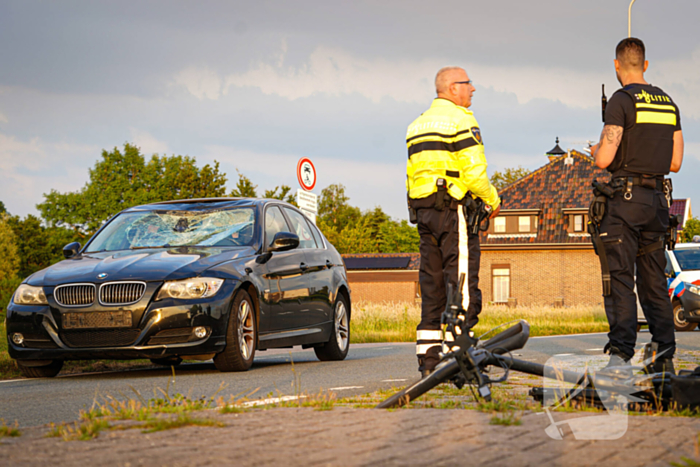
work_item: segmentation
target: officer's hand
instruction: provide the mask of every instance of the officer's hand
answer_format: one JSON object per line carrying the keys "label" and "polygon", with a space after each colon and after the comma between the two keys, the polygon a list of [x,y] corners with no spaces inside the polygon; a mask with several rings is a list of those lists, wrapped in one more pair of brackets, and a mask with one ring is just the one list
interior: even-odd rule
{"label": "officer's hand", "polygon": [[594,145],[589,148],[588,148],[591,156],[595,156],[595,154],[598,149],[600,145],[600,142]]}
{"label": "officer's hand", "polygon": [[499,214],[501,207],[500,203],[499,206],[493,211],[489,217],[489,218],[493,218],[497,216]]}

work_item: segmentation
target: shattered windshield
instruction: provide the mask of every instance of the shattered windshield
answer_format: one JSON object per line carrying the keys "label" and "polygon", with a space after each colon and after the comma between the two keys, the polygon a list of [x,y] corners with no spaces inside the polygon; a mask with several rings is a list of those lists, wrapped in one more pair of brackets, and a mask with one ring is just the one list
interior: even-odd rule
{"label": "shattered windshield", "polygon": [[113,251],[117,250],[164,247],[195,246],[247,246],[252,245],[255,219],[255,212],[252,207],[221,210],[193,211],[155,211],[123,213],[107,225],[90,244],[85,252]]}

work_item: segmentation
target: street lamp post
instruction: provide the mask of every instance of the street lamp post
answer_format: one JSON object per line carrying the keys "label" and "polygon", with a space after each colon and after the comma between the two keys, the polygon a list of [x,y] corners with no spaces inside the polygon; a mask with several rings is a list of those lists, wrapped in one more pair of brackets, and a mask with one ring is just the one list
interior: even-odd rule
{"label": "street lamp post", "polygon": [[628,37],[631,37],[631,16],[632,6],[635,2],[637,0],[631,0],[628,11]]}

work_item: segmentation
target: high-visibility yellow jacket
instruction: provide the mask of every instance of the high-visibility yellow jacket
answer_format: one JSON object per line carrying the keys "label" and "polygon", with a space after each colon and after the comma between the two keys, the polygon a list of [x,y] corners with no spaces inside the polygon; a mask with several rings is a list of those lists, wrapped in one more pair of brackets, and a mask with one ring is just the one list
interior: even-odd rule
{"label": "high-visibility yellow jacket", "polygon": [[500,202],[496,188],[490,183],[486,172],[487,164],[484,153],[484,149],[478,124],[471,111],[444,98],[436,98],[429,109],[408,126],[407,135],[408,158],[407,167],[407,190],[411,199],[424,198],[437,191],[436,181],[440,178],[447,180],[448,192],[453,198],[461,200],[468,191],[496,210]]}

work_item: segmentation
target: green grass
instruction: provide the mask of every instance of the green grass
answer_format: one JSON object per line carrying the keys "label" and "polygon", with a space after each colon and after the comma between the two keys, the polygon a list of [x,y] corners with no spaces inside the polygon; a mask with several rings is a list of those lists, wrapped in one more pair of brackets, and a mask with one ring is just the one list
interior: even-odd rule
{"label": "green grass", "polygon": [[4,437],[16,437],[21,436],[21,432],[20,432],[18,423],[19,422],[15,421],[14,425],[7,425],[3,419],[0,419],[0,439]]}
{"label": "green grass", "polygon": [[[609,330],[603,307],[584,306],[564,307],[531,307],[521,306],[510,308],[503,306],[486,305],[479,316],[479,324],[474,328],[477,336],[493,328],[518,319],[525,319],[530,325],[530,336],[536,336],[604,332]],[[420,320],[420,305],[412,303],[387,304],[378,304],[357,302],[353,307],[351,326],[351,338],[353,343],[394,342],[415,342],[416,327]]]}

